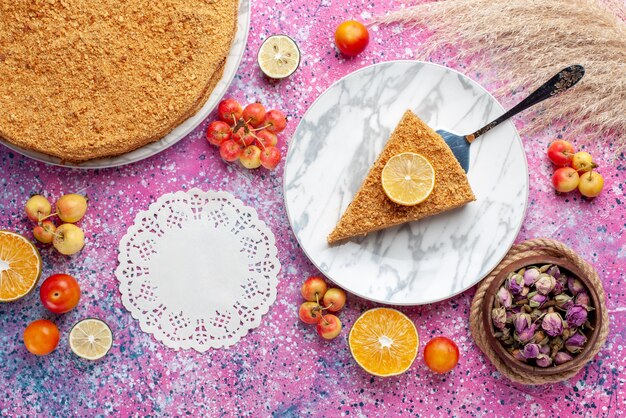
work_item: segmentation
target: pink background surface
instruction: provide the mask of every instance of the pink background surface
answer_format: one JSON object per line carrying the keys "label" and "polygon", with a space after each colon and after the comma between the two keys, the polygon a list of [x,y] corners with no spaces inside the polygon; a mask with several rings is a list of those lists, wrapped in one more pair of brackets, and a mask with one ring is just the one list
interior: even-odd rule
{"label": "pink background surface", "polygon": [[[92,172],[45,166],[0,147],[0,228],[32,234],[21,208],[30,194],[40,192],[54,199],[63,194],[85,190],[91,198],[89,213],[80,225],[86,230],[87,246],[73,258],[62,257],[50,248],[41,246],[45,266],[43,276],[64,271],[77,277],[84,293],[78,309],[58,317],[43,310],[36,291],[18,302],[0,306],[0,415],[83,416],[101,415],[310,416],[514,416],[620,416],[624,410],[626,291],[621,281],[626,269],[625,239],[626,213],[624,190],[626,159],[622,153],[614,159],[613,138],[598,138],[592,152],[606,181],[603,195],[593,200],[584,200],[577,194],[555,195],[549,180],[553,169],[545,155],[546,144],[561,136],[576,144],[581,139],[568,137],[567,128],[555,127],[535,136],[522,136],[530,169],[530,203],[518,241],[543,236],[563,241],[596,266],[604,284],[611,323],[609,339],[597,357],[570,381],[550,386],[533,387],[514,384],[499,374],[474,345],[467,324],[473,289],[443,303],[400,309],[414,321],[424,344],[433,336],[444,334],[457,341],[462,355],[458,367],[447,375],[434,375],[423,365],[422,348],[414,365],[405,375],[386,379],[371,377],[354,364],[347,346],[347,332],[361,312],[377,305],[349,295],[346,309],[339,314],[345,328],[339,338],[328,343],[297,319],[300,283],[309,275],[317,273],[298,246],[290,228],[283,205],[282,163],[275,172],[251,171],[221,162],[217,150],[207,145],[203,137],[206,122],[186,138],[162,154],[129,166]],[[233,348],[201,353],[169,350],[139,329],[139,325],[122,306],[114,273],[118,243],[139,210],[143,210],[161,194],[193,187],[229,191],[255,209],[276,235],[281,265],[277,299],[261,324]],[[365,65],[396,59],[430,59],[464,72],[462,64],[446,60],[445,51],[438,57],[420,57],[420,46],[430,41],[427,29],[372,28],[370,45],[362,55],[346,61],[335,52],[332,35],[337,24],[348,18],[366,19],[394,7],[384,0],[309,0],[254,1],[249,39],[244,58],[228,94],[245,103],[258,100],[289,115],[288,127],[280,137],[280,149],[286,154],[287,144],[305,110],[332,82]],[[277,33],[290,34],[300,46],[303,60],[298,71],[286,81],[268,82],[260,73],[255,61],[258,47],[267,36]],[[80,319],[94,316],[106,320],[114,330],[115,344],[108,356],[96,363],[82,362],[71,353],[66,341],[71,325]],[[28,322],[43,317],[55,320],[63,336],[57,351],[43,359],[31,355],[23,347],[21,334]],[[495,88],[486,74],[466,74],[491,89]],[[531,121],[529,114],[515,120],[518,128]],[[511,97],[500,98],[507,107],[515,103]]]}

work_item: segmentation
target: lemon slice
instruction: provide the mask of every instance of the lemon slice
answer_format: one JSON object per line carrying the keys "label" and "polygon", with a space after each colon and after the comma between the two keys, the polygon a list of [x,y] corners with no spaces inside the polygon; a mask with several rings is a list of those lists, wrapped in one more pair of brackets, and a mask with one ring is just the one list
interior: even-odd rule
{"label": "lemon slice", "polygon": [[406,206],[412,206],[420,203],[427,199],[432,192],[435,184],[435,173],[434,169],[428,160],[423,156],[419,154],[409,152],[405,152],[394,156],[390,158],[382,171],[381,178],[383,189],[389,199],[398,204]]}
{"label": "lemon slice", "polygon": [[289,37],[285,35],[273,35],[266,39],[259,49],[257,60],[261,71],[270,78],[281,79],[293,74],[298,67],[300,62],[300,52],[295,42]]}
{"label": "lemon slice", "polygon": [[41,258],[37,249],[30,241],[21,235],[7,231],[0,231],[0,302],[8,302],[17,300],[25,296],[34,288],[38,281],[41,273],[42,265]]}
{"label": "lemon slice", "polygon": [[419,344],[419,337],[415,326],[411,320],[399,311],[389,308],[376,308],[367,311],[360,316],[354,324],[350,332],[348,340],[350,350],[355,361],[367,372],[373,375],[384,377],[401,374],[410,368],[417,355]]}
{"label": "lemon slice", "polygon": [[112,331],[106,323],[98,319],[90,318],[76,323],[71,330],[69,336],[69,342],[71,350],[79,357],[89,360],[97,360],[105,356],[109,351],[112,346],[113,340]]}

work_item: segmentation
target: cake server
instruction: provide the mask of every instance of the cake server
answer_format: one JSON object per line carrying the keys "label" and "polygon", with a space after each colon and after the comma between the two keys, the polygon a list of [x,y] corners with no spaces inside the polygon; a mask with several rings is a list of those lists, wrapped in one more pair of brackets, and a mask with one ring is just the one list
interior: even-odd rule
{"label": "cake server", "polygon": [[536,104],[546,99],[557,95],[570,88],[580,81],[584,75],[585,71],[583,66],[579,65],[573,65],[563,69],[517,105],[501,116],[475,132],[464,136],[454,134],[444,130],[437,130],[437,133],[442,136],[446,143],[450,148],[464,170],[468,173],[470,160],[469,151],[471,143],[479,137],[498,125],[502,122]]}

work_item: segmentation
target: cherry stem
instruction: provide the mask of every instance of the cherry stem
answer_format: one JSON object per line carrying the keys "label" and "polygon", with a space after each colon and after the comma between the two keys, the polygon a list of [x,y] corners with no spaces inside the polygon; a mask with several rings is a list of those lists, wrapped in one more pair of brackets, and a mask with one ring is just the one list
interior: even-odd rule
{"label": "cherry stem", "polygon": [[267,128],[268,127],[272,126],[272,124],[266,124],[265,126],[253,129],[250,130],[253,131],[259,131]]}
{"label": "cherry stem", "polygon": [[44,217],[39,217],[38,224],[42,224],[40,223],[45,220],[54,216],[58,215],[58,212],[54,212],[56,213],[52,213]]}

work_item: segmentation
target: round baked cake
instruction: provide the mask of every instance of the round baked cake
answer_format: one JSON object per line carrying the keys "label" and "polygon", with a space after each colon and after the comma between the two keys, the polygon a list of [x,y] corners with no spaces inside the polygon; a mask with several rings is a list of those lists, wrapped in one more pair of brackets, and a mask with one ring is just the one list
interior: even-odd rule
{"label": "round baked cake", "polygon": [[0,1],[0,137],[17,146],[54,156],[68,162],[78,162],[126,153],[161,138],[201,108],[220,79],[236,28],[238,0],[4,0]]}

